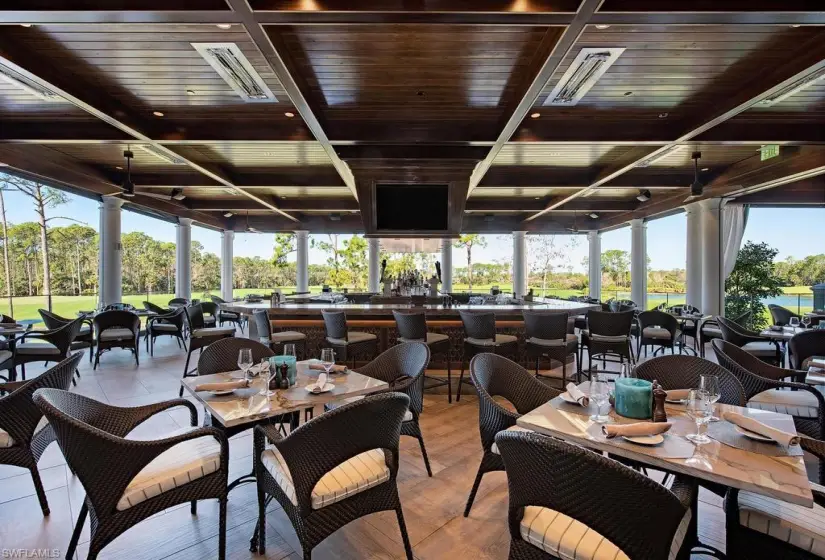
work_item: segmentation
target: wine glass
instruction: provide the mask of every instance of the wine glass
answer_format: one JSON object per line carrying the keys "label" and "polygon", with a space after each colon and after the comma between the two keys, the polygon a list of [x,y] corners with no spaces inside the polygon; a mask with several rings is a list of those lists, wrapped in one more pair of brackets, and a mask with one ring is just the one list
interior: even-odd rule
{"label": "wine glass", "polygon": [[239,367],[243,372],[245,379],[249,379],[248,374],[249,369],[253,364],[252,353],[250,348],[243,348],[240,349],[237,363]]}
{"label": "wine glass", "polygon": [[705,393],[700,389],[692,389],[689,391],[686,408],[687,414],[696,421],[697,429],[697,434],[689,434],[684,436],[690,441],[697,445],[707,444],[711,441],[709,437],[701,432],[701,426],[707,422],[711,414],[711,403]]}
{"label": "wine glass", "polygon": [[602,373],[593,373],[590,382],[590,399],[597,406],[596,413],[590,417],[590,420],[596,423],[607,423],[610,419],[608,415],[602,415],[601,410],[602,406],[609,401],[609,388],[606,374]]}
{"label": "wine glass", "polygon": [[268,368],[263,370],[267,374],[263,377],[266,379],[266,384],[262,393],[263,394],[268,397],[272,397],[277,395],[277,391],[271,389],[271,385],[273,380],[277,377],[278,373],[278,365],[274,363],[270,363]]}
{"label": "wine glass", "polygon": [[708,419],[709,422],[714,422],[719,421],[719,418],[714,415],[714,404],[719,400],[721,396],[718,376],[711,374],[702,374],[700,377],[699,389],[704,392],[710,404],[710,411],[711,415]]}
{"label": "wine glass", "polygon": [[332,348],[324,348],[321,353],[321,357],[320,359],[328,377],[330,374],[331,370],[335,363],[335,354]]}
{"label": "wine glass", "polygon": [[283,356],[287,356],[296,357],[296,349],[295,344],[291,343],[286,343],[288,344],[284,344]]}
{"label": "wine glass", "polygon": [[800,324],[800,322],[799,317],[791,317],[789,320],[789,326],[793,328],[798,328]]}
{"label": "wine glass", "polygon": [[811,322],[812,322],[811,317],[806,315],[802,319],[802,324],[806,330],[807,329],[810,328]]}

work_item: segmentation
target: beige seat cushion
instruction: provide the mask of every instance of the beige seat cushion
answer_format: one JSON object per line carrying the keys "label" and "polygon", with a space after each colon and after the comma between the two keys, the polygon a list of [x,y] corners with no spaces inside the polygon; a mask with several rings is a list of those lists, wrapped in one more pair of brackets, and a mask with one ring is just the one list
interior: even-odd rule
{"label": "beige seat cushion", "polygon": [[758,342],[751,342],[744,345],[742,349],[755,356],[762,357],[777,357],[777,348],[775,344],[767,341],[760,341]]}
{"label": "beige seat cushion", "polygon": [[[311,507],[316,510],[337,502],[387,481],[390,477],[390,471],[386,463],[384,452],[380,449],[373,449],[352,457],[325,474],[312,490]],[[298,505],[291,474],[281,453],[273,447],[264,451],[261,457],[262,463],[293,504]]]}
{"label": "beige seat cushion", "polygon": [[495,347],[508,344],[517,343],[517,337],[513,335],[501,334],[496,334],[495,340],[491,339],[481,339],[468,337],[463,340],[467,343],[476,346],[484,346]]}
{"label": "beige seat cushion", "polygon": [[[609,540],[584,524],[564,514],[548,508],[537,506],[527,506],[520,524],[520,533],[524,540],[544,551],[563,560],[629,560],[628,556]],[[667,559],[673,560],[677,557],[687,532],[692,514],[689,508],[676,530]]]}
{"label": "beige seat cushion", "polygon": [[191,331],[191,337],[196,338],[214,336],[224,336],[234,334],[236,328],[232,327],[213,327],[207,328],[195,329]]}
{"label": "beige seat cushion", "polygon": [[[517,425],[514,425],[504,431],[512,431],[527,432],[532,431],[525,428],[523,428]],[[495,454],[500,454],[499,450],[496,443],[494,442],[491,447],[491,452]]]}
{"label": "beige seat cushion", "polygon": [[151,330],[158,332],[178,332],[178,327],[172,324],[156,322],[152,324]]}
{"label": "beige seat cushion", "polygon": [[772,389],[754,395],[747,403],[747,407],[807,418],[818,418],[818,402],[815,396],[810,392],[805,390],[793,391],[786,389]]}
{"label": "beige seat cushion", "polygon": [[343,345],[360,343],[377,340],[377,336],[373,334],[359,331],[348,331],[347,336],[347,340],[327,337],[327,341],[333,344]]}
{"label": "beige seat cushion", "polygon": [[[328,410],[333,410],[341,406],[362,400],[365,396],[357,396],[339,400],[325,405]],[[405,422],[413,420],[413,413],[409,409],[404,413],[403,421]]]}
{"label": "beige seat cushion", "polygon": [[611,335],[591,334],[589,330],[585,330],[581,332],[583,336],[588,338],[593,341],[597,342],[616,343],[625,342],[629,340],[629,336],[619,335]]}
{"label": "beige seat cushion", "polygon": [[273,342],[280,343],[296,341],[301,341],[306,340],[306,335],[303,333],[295,331],[282,331],[278,332],[271,333],[271,341]]}
{"label": "beige seat cushion", "polygon": [[114,327],[103,330],[99,335],[99,339],[103,341],[128,340],[135,338],[135,333],[127,328],[120,328]]}
{"label": "beige seat cushion", "polygon": [[44,341],[42,342],[25,342],[16,346],[16,352],[21,355],[59,355],[60,351],[57,347],[50,343]]}
{"label": "beige seat cushion", "polygon": [[214,325],[216,322],[216,317],[209,315],[205,315],[204,314],[203,319],[205,325]]}
{"label": "beige seat cushion", "polygon": [[[660,340],[670,340],[671,336],[670,332],[666,329],[662,327],[649,326],[643,329],[642,336],[645,338]],[[675,334],[676,337],[680,336],[678,330]]]}
{"label": "beige seat cushion", "polygon": [[[220,468],[221,452],[220,445],[213,436],[205,436],[177,444],[160,455],[141,470],[129,484],[117,504],[117,510],[122,511],[163,493],[174,489],[215,472]],[[153,439],[167,438],[189,432],[196,428],[182,428]]]}
{"label": "beige seat cushion", "polygon": [[[15,442],[8,432],[0,428],[0,448],[8,448],[14,446]],[[33,437],[37,434],[48,425],[48,420],[44,415],[37,424],[33,433]]]}
{"label": "beige seat cushion", "polygon": [[[810,508],[781,501],[777,499],[742,490],[739,494],[739,519],[742,526],[779,539],[820,557],[825,558],[825,508],[818,505]],[[812,483],[811,488],[825,493],[825,487]]]}
{"label": "beige seat cushion", "polygon": [[402,337],[398,337],[398,342],[402,343],[411,342],[424,342],[429,345],[437,343],[442,342],[449,339],[449,336],[441,333],[431,332],[426,332],[426,340],[416,339],[406,339]]}
{"label": "beige seat cushion", "polygon": [[527,340],[528,343],[546,347],[560,347],[577,342],[578,340],[577,336],[573,334],[567,334],[565,339],[544,339],[532,337]]}

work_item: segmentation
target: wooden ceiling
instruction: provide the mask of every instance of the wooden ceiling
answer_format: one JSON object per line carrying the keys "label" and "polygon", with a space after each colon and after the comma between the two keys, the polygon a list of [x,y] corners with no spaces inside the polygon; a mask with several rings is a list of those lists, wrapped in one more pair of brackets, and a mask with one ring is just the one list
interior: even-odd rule
{"label": "wooden ceiling", "polygon": [[[825,205],[825,79],[772,104],[762,101],[810,73],[825,69],[825,9],[816,0],[692,0],[371,0],[364,2],[335,0],[6,0],[0,13],[0,65],[31,84],[58,94],[50,101],[0,79],[0,163],[4,171],[39,178],[90,196],[118,194],[125,174],[123,150],[133,151],[132,176],[137,195],[126,203],[166,217],[186,216],[207,227],[267,231],[374,232],[373,187],[375,182],[434,182],[450,184],[450,236],[463,232],[567,232],[569,227],[604,230],[622,226],[632,218],[666,215],[683,207],[693,181],[693,152],[701,151],[700,174],[704,197],[727,196],[742,204]],[[192,43],[233,43],[275,97],[267,102],[245,102],[193,47]],[[548,98],[583,48],[622,48],[622,53],[575,106],[548,106]],[[762,162],[759,147],[778,143],[781,155]],[[644,203],[636,199],[641,188],[653,197]],[[182,188],[182,201],[169,196]]]}

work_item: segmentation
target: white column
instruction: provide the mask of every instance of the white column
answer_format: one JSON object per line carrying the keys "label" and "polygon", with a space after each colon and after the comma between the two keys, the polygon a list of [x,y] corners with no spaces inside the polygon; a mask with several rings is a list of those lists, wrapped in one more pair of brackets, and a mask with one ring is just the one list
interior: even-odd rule
{"label": "white column", "polygon": [[309,232],[305,230],[295,231],[296,235],[296,266],[297,292],[309,292],[308,258],[308,247],[309,249],[308,236]]}
{"label": "white column", "polygon": [[589,288],[589,297],[600,300],[601,298],[601,282],[602,278],[601,259],[601,233],[596,231],[591,231],[587,234],[589,246],[588,270]]}
{"label": "white column", "polygon": [[633,219],[631,222],[631,298],[641,310],[647,310],[647,262],[646,239],[646,224],[643,219]]}
{"label": "white column", "polygon": [[702,311],[707,314],[718,315],[723,314],[723,287],[722,278],[721,221],[721,214],[722,198],[705,199],[700,202],[702,209],[701,215],[702,265]]}
{"label": "white column", "polygon": [[233,301],[233,264],[234,242],[234,231],[230,230],[223,230],[221,236],[221,298],[227,301]]}
{"label": "white column", "polygon": [[188,218],[179,218],[176,228],[176,288],[175,293],[176,297],[182,298],[191,299],[191,226],[192,220]]}
{"label": "white column", "polygon": [[100,281],[100,305],[107,305],[121,302],[122,298],[121,210],[123,199],[116,197],[104,196],[100,206],[101,217],[100,226],[100,261],[99,265]]}
{"label": "white column", "polygon": [[702,286],[702,209],[698,202],[685,206],[687,235],[686,240],[686,303],[703,311]]}
{"label": "white column", "polygon": [[380,250],[380,239],[376,238],[368,238],[368,292],[374,293],[378,293],[382,290],[379,285],[380,281],[380,264],[379,260]]}
{"label": "white column", "polygon": [[512,267],[513,292],[516,297],[522,298],[526,295],[528,282],[527,275],[526,240],[526,231],[515,231],[512,233],[513,239],[513,256]]}
{"label": "white column", "polygon": [[452,292],[453,289],[452,284],[453,273],[452,256],[453,241],[449,238],[442,239],[441,254],[441,271],[442,279],[441,292],[445,294]]}

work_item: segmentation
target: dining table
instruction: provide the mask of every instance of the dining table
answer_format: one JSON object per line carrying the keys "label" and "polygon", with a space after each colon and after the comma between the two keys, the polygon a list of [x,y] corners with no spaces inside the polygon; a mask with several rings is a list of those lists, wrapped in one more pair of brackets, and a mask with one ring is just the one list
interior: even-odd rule
{"label": "dining table", "polygon": [[693,352],[693,355],[698,355],[698,353],[695,349],[688,346],[685,341],[684,325],[688,322],[696,323],[697,329],[696,336],[698,336],[699,325],[703,321],[712,317],[713,316],[700,313],[688,313],[690,314],[677,313],[673,311],[667,311],[665,312],[676,318],[680,325],[680,334],[678,340],[682,353],[684,351]]}

